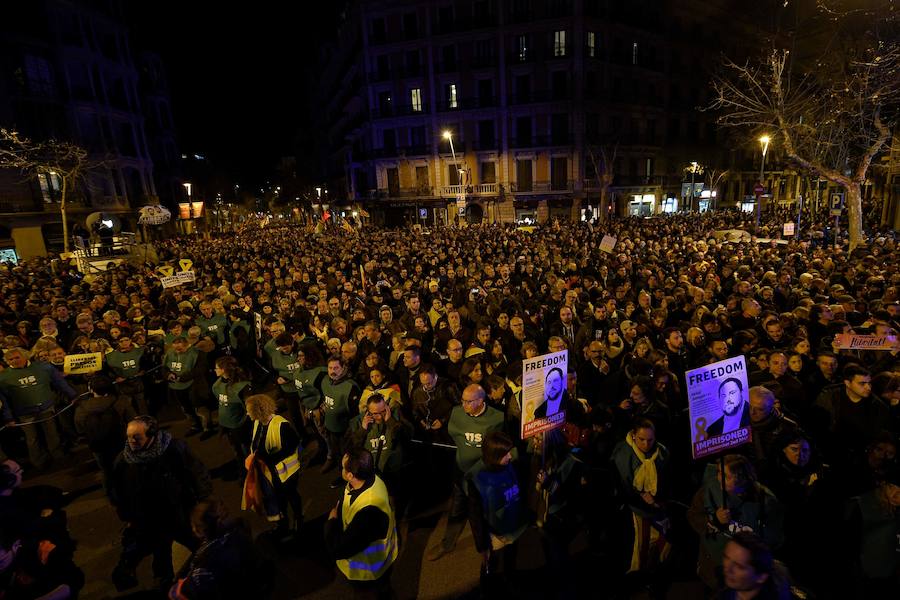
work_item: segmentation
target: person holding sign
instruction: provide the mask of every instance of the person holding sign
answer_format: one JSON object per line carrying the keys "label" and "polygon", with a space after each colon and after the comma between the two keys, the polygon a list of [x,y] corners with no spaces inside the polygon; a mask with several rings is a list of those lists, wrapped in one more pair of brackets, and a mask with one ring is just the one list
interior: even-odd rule
{"label": "person holding sign", "polygon": [[718,390],[718,397],[722,407],[722,416],[716,420],[706,429],[707,437],[725,434],[749,426],[750,422],[750,408],[745,398],[742,381],[734,377],[723,380],[720,384]]}
{"label": "person holding sign", "polygon": [[0,414],[5,425],[15,424],[23,425],[30,463],[37,469],[43,469],[53,458],[60,459],[64,456],[60,448],[60,439],[53,418],[55,414],[53,408],[56,391],[73,402],[77,394],[58,370],[48,363],[30,362],[28,351],[17,347],[5,351],[4,358],[9,368],[0,372]]}

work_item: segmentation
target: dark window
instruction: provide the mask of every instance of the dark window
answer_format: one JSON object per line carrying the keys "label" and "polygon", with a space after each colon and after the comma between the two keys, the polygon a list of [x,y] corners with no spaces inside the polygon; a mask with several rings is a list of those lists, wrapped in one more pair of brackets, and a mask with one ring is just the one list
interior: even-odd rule
{"label": "dark window", "polygon": [[558,100],[568,98],[568,81],[567,72],[563,71],[556,71],[552,73],[551,85],[553,98]]}
{"label": "dark window", "polygon": [[595,113],[588,113],[586,116],[586,134],[590,142],[591,141],[596,140],[600,134],[600,116]]}
{"label": "dark window", "polygon": [[391,195],[395,195],[399,194],[400,189],[399,170],[395,167],[387,168],[386,171],[388,190]]}
{"label": "dark window", "polygon": [[414,12],[410,13],[404,14],[403,19],[403,25],[404,35],[406,39],[413,39],[417,37],[418,33],[418,21],[417,14]]}
{"label": "dark window", "polygon": [[532,164],[532,160],[528,159],[520,159],[516,161],[517,191],[522,192],[529,192],[533,190]]}
{"label": "dark window", "polygon": [[563,190],[567,189],[568,169],[568,159],[565,157],[553,157],[551,163],[551,190]]}
{"label": "dark window", "polygon": [[413,76],[419,75],[421,72],[420,51],[416,50],[406,52],[406,60],[407,74]]}
{"label": "dark window", "polygon": [[532,133],[532,119],[528,116],[525,116],[516,118],[516,136],[520,145],[527,145],[531,143]]}
{"label": "dark window", "polygon": [[480,147],[483,149],[491,148],[495,143],[495,129],[493,120],[480,120],[478,123],[478,131]]}
{"label": "dark window", "polygon": [[415,147],[420,147],[426,145],[426,131],[425,126],[418,126],[410,128],[410,137],[411,145]]}
{"label": "dark window", "polygon": [[448,71],[456,70],[456,47],[451,45],[449,46],[445,46],[441,49],[441,53],[443,66],[443,70]]}
{"label": "dark window", "polygon": [[551,118],[551,135],[553,144],[564,144],[568,143],[568,115],[563,113],[553,114]]}
{"label": "dark window", "polygon": [[378,43],[384,42],[386,38],[386,29],[385,22],[384,18],[379,17],[372,20],[372,38],[373,42]]}
{"label": "dark window", "polygon": [[451,31],[453,23],[453,6],[440,6],[438,14],[439,25],[442,31]]}
{"label": "dark window", "polygon": [[488,1],[484,0],[476,0],[473,6],[473,14],[475,19],[482,22],[490,17],[490,6]]}
{"label": "dark window", "polygon": [[680,137],[680,123],[678,118],[670,118],[668,122],[667,137],[670,142],[674,141]]}
{"label": "dark window", "polygon": [[461,166],[460,164],[448,164],[448,185],[460,185],[460,173],[459,173]]}
{"label": "dark window", "polygon": [[392,110],[392,95],[390,91],[383,91],[378,93],[378,105],[382,115],[390,115]]}
{"label": "dark window", "polygon": [[120,153],[124,156],[137,156],[137,152],[133,127],[130,123],[124,123],[120,125],[118,144]]}
{"label": "dark window", "polygon": [[516,77],[515,83],[516,89],[516,100],[518,103],[529,102],[531,94],[531,79],[529,75],[520,75]]}
{"label": "dark window", "polygon": [[383,147],[387,150],[396,150],[396,131],[393,129],[387,129],[383,131]]}
{"label": "dark window", "polygon": [[416,185],[418,190],[422,191],[426,190],[430,187],[429,184],[428,166],[415,166],[416,180]]}
{"label": "dark window", "polygon": [[481,183],[496,183],[496,163],[492,161],[488,162],[483,162],[480,164],[481,174]]}
{"label": "dark window", "polygon": [[380,55],[376,57],[377,75],[380,80],[389,78],[390,74],[389,61],[389,56],[385,54],[386,55]]}
{"label": "dark window", "polygon": [[494,41],[490,39],[486,39],[484,40],[477,40],[475,46],[475,66],[488,66],[492,64],[494,49]]}
{"label": "dark window", "polygon": [[485,107],[494,105],[493,98],[493,80],[489,79],[483,79],[478,81],[478,95],[480,106]]}

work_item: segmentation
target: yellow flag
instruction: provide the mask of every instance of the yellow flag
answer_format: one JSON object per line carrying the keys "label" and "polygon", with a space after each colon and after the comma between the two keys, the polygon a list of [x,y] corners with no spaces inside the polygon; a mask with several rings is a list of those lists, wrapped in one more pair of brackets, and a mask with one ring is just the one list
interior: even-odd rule
{"label": "yellow flag", "polygon": [[343,228],[349,232],[353,232],[353,229],[349,222],[345,220],[343,220],[341,224]]}
{"label": "yellow flag", "polygon": [[189,271],[193,263],[190,259],[181,259],[180,261],[179,259],[179,264],[183,272],[184,271]]}

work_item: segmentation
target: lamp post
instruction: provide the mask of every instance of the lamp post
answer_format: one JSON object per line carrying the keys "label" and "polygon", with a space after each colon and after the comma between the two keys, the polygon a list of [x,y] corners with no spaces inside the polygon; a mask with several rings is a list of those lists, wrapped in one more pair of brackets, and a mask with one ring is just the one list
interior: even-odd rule
{"label": "lamp post", "polygon": [[691,185],[690,202],[688,212],[693,212],[695,196],[695,176],[697,171],[698,165],[697,161],[692,161],[691,166],[691,171],[692,175],[691,180]]}
{"label": "lamp post", "polygon": [[192,183],[186,182],[182,184],[186,190],[188,202],[189,210],[189,217],[191,221],[190,226],[191,230],[193,230],[193,217],[192,190]]}
{"label": "lamp post", "polygon": [[449,142],[452,158],[458,172],[458,177],[459,193],[457,196],[457,212],[460,205],[465,206],[465,185],[463,182],[464,174],[464,170],[457,165],[455,151],[452,138],[452,132],[449,130],[445,130],[442,135]]}
{"label": "lamp post", "polygon": [[[761,145],[761,149],[762,155],[759,180],[760,185],[763,185],[765,161],[767,152],[771,138],[767,135],[761,135],[758,139]],[[761,211],[762,195],[761,193],[757,199],[756,226],[758,229],[760,224]]]}

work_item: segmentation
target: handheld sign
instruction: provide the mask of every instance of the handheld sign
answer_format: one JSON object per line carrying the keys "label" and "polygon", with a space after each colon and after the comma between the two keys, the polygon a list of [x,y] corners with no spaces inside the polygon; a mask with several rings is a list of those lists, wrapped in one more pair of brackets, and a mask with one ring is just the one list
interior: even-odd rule
{"label": "handheld sign", "polygon": [[167,277],[171,277],[174,273],[174,269],[172,266],[165,265],[158,267],[157,271],[163,275],[161,276]]}
{"label": "handheld sign", "polygon": [[789,236],[793,236],[795,233],[795,223],[791,222],[788,222],[783,224],[783,234],[785,237]]}
{"label": "handheld sign", "polygon": [[188,259],[182,259],[178,261],[182,271],[185,272],[190,270],[192,265],[192,260]]}
{"label": "handheld sign", "polygon": [[99,351],[94,353],[80,354],[74,354],[66,355],[64,362],[64,372],[66,375],[73,374],[84,374],[96,372],[102,369],[102,355]]}
{"label": "handheld sign", "polygon": [[845,334],[836,334],[835,339],[838,349],[855,350],[871,350],[894,351],[900,350],[900,345],[897,336],[889,335],[867,335]]}
{"label": "handheld sign", "polygon": [[522,440],[562,426],[565,422],[565,410],[563,399],[566,391],[568,350],[557,352],[523,360],[521,434]]}
{"label": "handheld sign", "polygon": [[689,407],[690,430],[693,458],[698,459],[725,451],[751,441],[749,390],[745,360],[743,355],[687,371],[686,379]]}
{"label": "handheld sign", "polygon": [[617,237],[607,234],[605,234],[602,239],[600,245],[600,251],[608,253],[612,253],[617,241]]}

